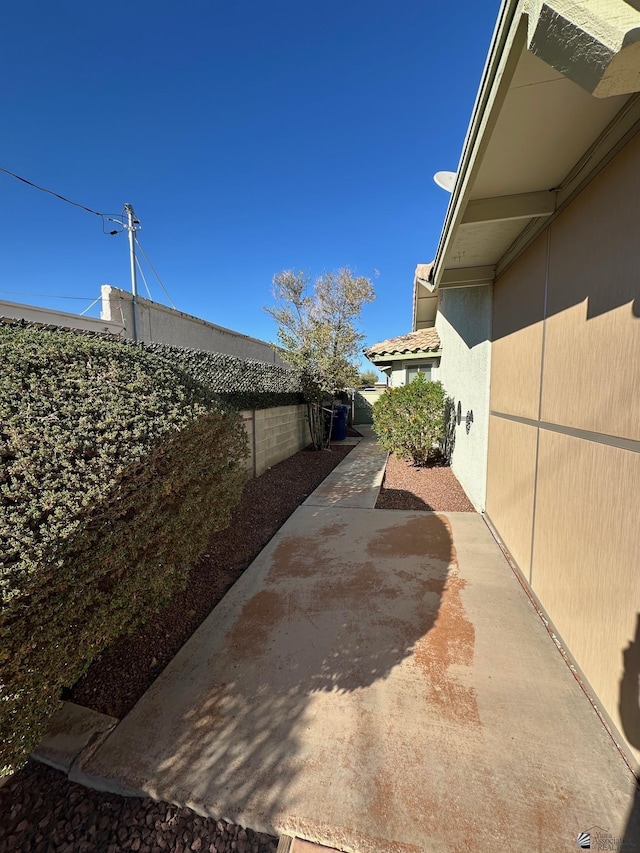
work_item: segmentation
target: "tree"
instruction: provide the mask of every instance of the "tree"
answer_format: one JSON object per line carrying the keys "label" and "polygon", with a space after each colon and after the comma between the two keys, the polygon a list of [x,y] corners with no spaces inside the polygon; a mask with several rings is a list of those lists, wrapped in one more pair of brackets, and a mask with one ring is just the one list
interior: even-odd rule
{"label": "tree", "polygon": [[355,327],[363,306],[375,298],[373,286],[369,278],[354,275],[349,268],[345,267],[334,272],[325,272],[311,285],[311,280],[303,271],[283,270],[274,275],[272,292],[276,305],[264,309],[278,324],[277,334],[284,361],[303,373],[307,400],[309,404],[309,419],[313,443],[316,450],[328,445],[328,436],[324,435],[324,420],[322,416],[322,403],[337,391],[357,385],[359,372],[357,363],[364,335]]}
{"label": "tree", "polygon": [[370,386],[375,385],[378,381],[378,377],[377,373],[373,370],[366,370],[359,374],[358,384],[361,386]]}

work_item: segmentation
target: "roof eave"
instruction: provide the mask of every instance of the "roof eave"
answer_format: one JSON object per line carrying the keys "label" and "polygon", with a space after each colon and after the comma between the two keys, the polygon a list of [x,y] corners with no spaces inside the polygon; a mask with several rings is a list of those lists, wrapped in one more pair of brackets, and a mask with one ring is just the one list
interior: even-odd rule
{"label": "roof eave", "polygon": [[455,229],[462,219],[472,181],[484,145],[499,111],[499,107],[504,99],[517,62],[518,51],[511,51],[515,41],[521,47],[526,41],[526,25],[522,25],[520,14],[516,15],[521,0],[503,0],[498,17],[459,162],[455,182],[436,253],[428,287],[432,293],[439,288],[444,270],[444,259]]}
{"label": "roof eave", "polygon": [[[599,0],[599,4],[573,0],[504,0],[502,5],[463,148],[456,179],[436,253],[429,288],[432,293],[442,287],[474,286],[491,283],[535,238],[637,128],[640,114],[639,96],[627,97],[640,88],[640,11],[621,0]],[[565,171],[552,182],[534,182],[524,191],[502,179],[502,192],[480,196],[474,188],[484,182],[485,193],[487,172],[481,173],[498,120],[502,121],[502,140],[506,132],[502,112],[513,121],[513,98],[508,112],[505,103],[519,60],[527,53],[592,97],[589,116],[594,118],[593,132],[580,123],[568,124],[566,130],[590,160],[587,169],[584,157],[564,164]],[[475,252],[476,258],[463,267],[455,253],[461,249],[459,237],[463,225],[473,252],[482,237],[478,228],[486,223],[498,236],[494,250]],[[597,104],[608,101],[617,114],[604,112]],[[609,126],[600,125],[599,137],[597,122],[612,116]],[[488,161],[495,163],[495,149]]]}
{"label": "roof eave", "polygon": [[442,353],[441,347],[432,350],[432,349],[416,351],[410,351],[390,353],[384,353],[369,354],[365,351],[365,355],[373,364],[377,361],[382,361],[386,362],[404,360],[415,358],[429,358],[440,357]]}

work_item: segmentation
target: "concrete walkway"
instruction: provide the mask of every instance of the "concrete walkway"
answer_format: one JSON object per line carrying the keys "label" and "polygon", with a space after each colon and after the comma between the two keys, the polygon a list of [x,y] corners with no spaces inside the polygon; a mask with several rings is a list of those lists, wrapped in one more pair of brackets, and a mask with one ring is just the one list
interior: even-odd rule
{"label": "concrete walkway", "polygon": [[416,851],[575,851],[577,834],[596,826],[621,839],[634,795],[634,781],[478,514],[373,510],[386,456],[367,437],[287,522],[130,713],[93,754],[73,767],[71,777],[102,790],[149,795],[263,831],[285,833],[358,853],[412,853]]}

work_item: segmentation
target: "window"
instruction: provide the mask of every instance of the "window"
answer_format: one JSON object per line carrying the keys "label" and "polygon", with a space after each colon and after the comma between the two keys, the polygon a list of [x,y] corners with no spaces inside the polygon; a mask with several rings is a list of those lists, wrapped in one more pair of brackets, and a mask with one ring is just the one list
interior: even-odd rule
{"label": "window", "polygon": [[423,364],[412,365],[406,367],[406,384],[408,384],[415,380],[418,374],[422,374],[427,381],[431,381],[432,363],[425,363]]}

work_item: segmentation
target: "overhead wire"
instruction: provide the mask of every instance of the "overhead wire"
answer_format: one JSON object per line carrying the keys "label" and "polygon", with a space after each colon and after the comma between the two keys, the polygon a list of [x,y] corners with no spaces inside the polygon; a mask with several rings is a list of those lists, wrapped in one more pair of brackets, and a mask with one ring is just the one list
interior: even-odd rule
{"label": "overhead wire", "polygon": [[16,291],[0,289],[0,293],[15,295],[31,296],[32,297],[56,299],[65,299],[85,301],[90,301],[93,297],[62,296],[54,296],[50,294],[39,294],[28,292]]}
{"label": "overhead wire", "polygon": [[0,171],[33,188],[57,198],[62,201],[85,211],[93,215],[100,217],[102,221],[103,233],[107,233],[105,227],[105,220],[115,222],[123,226],[122,220],[116,217],[122,217],[122,214],[116,214],[102,213],[94,210],[80,203],[74,201],[50,189],[41,186],[0,166]]}
{"label": "overhead wire", "polygon": [[139,241],[136,234],[134,232],[134,238],[136,243],[140,249],[145,259],[146,260],[161,286],[171,306],[174,310],[178,310],[172,300],[165,286],[150,260],[147,254],[142,246]]}
{"label": "overhead wire", "polygon": [[88,311],[102,299],[102,295],[100,295],[85,309],[81,312],[80,311],[80,316],[81,316],[85,315]]}
{"label": "overhead wire", "polygon": [[153,301],[150,290],[147,283],[142,267],[139,260],[137,256],[136,256],[135,260],[139,271],[142,278],[150,301]]}
{"label": "overhead wire", "polygon": [[[54,197],[64,202],[101,218],[103,233],[118,233],[127,229],[125,221],[126,211],[116,214],[101,213],[78,202],[72,200],[54,191],[39,185],[7,169],[0,167],[0,171],[29,186]],[[134,239],[158,281],[172,308],[177,310],[163,282],[138,239],[134,230]],[[41,298],[49,298],[84,299],[80,297],[52,297],[48,295],[34,294],[0,290],[0,292],[21,295],[37,296]],[[120,226],[120,230],[107,232],[105,222],[111,222]],[[150,300],[151,296],[150,291],[138,259],[136,258],[137,263]],[[95,300],[86,310],[90,309],[98,300]]]}

